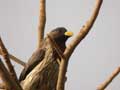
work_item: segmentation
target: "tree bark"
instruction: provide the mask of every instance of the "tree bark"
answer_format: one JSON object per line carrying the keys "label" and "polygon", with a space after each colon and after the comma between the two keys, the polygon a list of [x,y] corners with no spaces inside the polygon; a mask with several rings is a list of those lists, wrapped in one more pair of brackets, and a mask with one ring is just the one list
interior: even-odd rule
{"label": "tree bark", "polygon": [[5,84],[5,89],[8,90],[22,90],[22,89],[18,83],[17,84],[15,80],[11,78],[11,76],[5,67],[1,60],[0,61],[0,76],[3,81]]}
{"label": "tree bark", "polygon": [[38,48],[40,48],[42,40],[43,40],[44,36],[44,32],[46,21],[46,0],[40,0],[40,13],[39,20],[38,33]]}

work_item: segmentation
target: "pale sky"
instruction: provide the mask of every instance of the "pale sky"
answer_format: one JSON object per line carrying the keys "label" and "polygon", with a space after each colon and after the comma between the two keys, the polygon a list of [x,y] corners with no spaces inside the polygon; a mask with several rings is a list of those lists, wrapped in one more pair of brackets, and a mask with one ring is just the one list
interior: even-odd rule
{"label": "pale sky", "polygon": [[[90,32],[87,36],[76,49],[70,59],[67,75],[68,78],[66,84],[66,90],[96,90],[96,87],[107,78],[116,67],[120,66],[120,29],[120,9],[120,0],[103,0],[103,4],[98,17],[93,27]],[[9,52],[26,62],[31,55],[32,53],[35,49],[37,45],[37,28],[38,24],[39,8],[39,0],[0,0],[0,34]],[[44,32],[49,32],[50,30],[60,26],[66,27],[69,30],[74,32],[75,36],[82,26],[87,20],[91,14],[91,12],[93,8],[95,0],[46,0],[46,4],[47,16],[46,31]],[[109,86],[106,90],[120,90],[120,75],[118,75]],[[13,63],[16,71],[17,71],[19,77],[20,71],[21,73],[22,68],[21,66],[15,63]],[[72,38],[68,40],[68,44],[70,42]]]}

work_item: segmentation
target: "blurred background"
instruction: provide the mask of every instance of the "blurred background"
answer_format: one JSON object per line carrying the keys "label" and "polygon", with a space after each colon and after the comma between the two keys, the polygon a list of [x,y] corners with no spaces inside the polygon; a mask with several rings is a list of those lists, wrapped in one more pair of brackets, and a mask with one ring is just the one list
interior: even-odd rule
{"label": "blurred background", "polygon": [[[98,17],[93,27],[87,36],[79,45],[74,52],[70,59],[67,74],[66,90],[96,90],[96,87],[102,82],[110,75],[112,71],[120,65],[120,25],[119,20],[120,22],[120,0],[111,1],[109,0],[102,0],[104,1]],[[39,0],[0,0],[0,35],[2,38],[9,52],[24,61],[27,62],[27,61],[37,46],[37,34],[39,11]],[[87,20],[90,16],[92,12],[94,4],[95,4],[95,0],[46,0],[47,21],[45,31],[46,33],[57,27],[61,27],[61,26],[66,28],[69,30],[74,32],[74,36],[77,34],[82,26]],[[120,75],[118,75],[108,87],[106,90],[120,90]],[[19,76],[20,73],[23,67],[13,62],[16,71],[18,76]],[[67,45],[71,40],[72,38],[68,40]]]}

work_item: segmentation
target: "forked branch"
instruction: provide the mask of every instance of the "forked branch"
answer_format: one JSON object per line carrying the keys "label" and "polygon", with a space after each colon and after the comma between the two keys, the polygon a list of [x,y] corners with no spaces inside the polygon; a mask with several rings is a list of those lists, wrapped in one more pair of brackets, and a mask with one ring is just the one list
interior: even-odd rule
{"label": "forked branch", "polygon": [[70,43],[65,51],[64,55],[65,55],[67,59],[70,57],[76,47],[81,41],[81,40],[85,39],[84,38],[88,33],[92,27],[99,13],[101,5],[103,1],[104,0],[96,0],[95,7],[93,8],[93,12],[91,16],[85,24],[84,26],[83,24],[83,26],[78,34],[77,36],[76,34],[76,36],[71,43]]}
{"label": "forked branch", "polygon": [[58,77],[57,90],[64,90],[64,81],[67,69],[69,59],[71,55],[76,47],[81,41],[81,40],[85,39],[84,38],[88,33],[92,27],[99,13],[101,5],[102,4],[103,0],[96,0],[96,2],[93,12],[91,16],[86,23],[82,28],[78,34],[74,39],[69,45],[66,49],[64,53],[65,59],[62,59],[61,61],[59,75]]}
{"label": "forked branch", "polygon": [[14,79],[12,79],[8,71],[5,67],[0,58],[0,76],[3,81],[5,85],[5,89],[8,90],[22,90],[21,86],[19,84],[18,85]]}
{"label": "forked branch", "polygon": [[18,82],[16,74],[13,66],[12,65],[11,61],[10,61],[8,52],[3,43],[1,37],[0,38],[0,49],[3,57],[5,61],[8,68],[8,70],[12,78],[17,82]]}

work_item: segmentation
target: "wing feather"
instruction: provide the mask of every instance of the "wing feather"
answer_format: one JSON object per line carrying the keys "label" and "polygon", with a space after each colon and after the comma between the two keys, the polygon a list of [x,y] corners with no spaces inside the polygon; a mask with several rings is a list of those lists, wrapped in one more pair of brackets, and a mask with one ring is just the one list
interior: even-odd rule
{"label": "wing feather", "polygon": [[25,79],[25,78],[36,65],[40,63],[43,59],[45,55],[45,49],[39,49],[35,51],[32,55],[28,61],[28,62],[25,67],[21,73],[20,78],[19,76],[19,81],[21,81]]}

